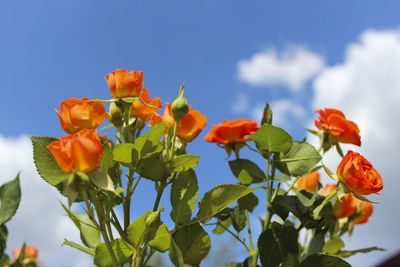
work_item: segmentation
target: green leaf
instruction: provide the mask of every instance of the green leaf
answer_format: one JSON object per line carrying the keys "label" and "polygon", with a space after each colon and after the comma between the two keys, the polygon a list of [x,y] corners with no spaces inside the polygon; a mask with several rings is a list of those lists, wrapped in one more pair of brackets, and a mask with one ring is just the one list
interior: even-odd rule
{"label": "green leaf", "polygon": [[268,124],[272,124],[272,119],[273,113],[268,102],[267,102],[264,108],[263,112],[263,116],[261,121],[261,125],[262,125],[266,123]]}
{"label": "green leaf", "polygon": [[350,250],[343,250],[336,254],[336,256],[343,257],[341,258],[346,258],[354,255],[358,253],[367,253],[373,251],[385,251],[387,250],[382,248],[376,247],[369,247],[367,248],[366,248],[354,250],[348,251]]}
{"label": "green leaf", "polygon": [[246,217],[246,215],[243,209],[238,206],[233,209],[232,222],[232,224],[234,228],[238,233],[245,228],[247,220]]}
{"label": "green leaf", "polygon": [[238,199],[248,194],[261,187],[262,185],[257,187],[249,188],[245,186],[234,184],[223,184],[215,187],[205,193],[200,203],[199,207],[199,211],[197,215],[198,220],[204,223],[208,221],[211,217],[225,208]]}
{"label": "green leaf", "polygon": [[134,221],[128,226],[127,233],[129,241],[136,247],[141,244],[138,244],[141,238],[142,239],[143,238],[146,230],[146,225],[145,221],[148,215],[152,213],[149,209],[146,213]]}
{"label": "green leaf", "polygon": [[18,208],[20,201],[21,195],[20,182],[19,173],[15,179],[0,186],[0,225],[4,224],[12,218],[16,212]]}
{"label": "green leaf", "polygon": [[280,161],[285,164],[291,176],[299,177],[308,174],[316,165],[320,161],[322,157],[313,146],[307,143],[294,142],[292,146],[288,152],[284,154],[280,153]]}
{"label": "green leaf", "polygon": [[2,262],[1,260],[4,255],[7,242],[8,235],[8,231],[6,226],[5,224],[1,224],[0,227],[0,265]]}
{"label": "green leaf", "polygon": [[317,190],[313,193],[308,192],[304,190],[299,191],[301,192],[296,192],[296,195],[300,201],[305,207],[309,207],[313,205],[319,194],[318,195],[318,190]]}
{"label": "green leaf", "polygon": [[253,193],[249,193],[243,197],[239,199],[238,198],[238,203],[239,207],[240,207],[249,211],[252,212],[256,206],[257,206],[259,202],[257,196],[256,197]]}
{"label": "green leaf", "polygon": [[284,182],[290,181],[291,179],[291,177],[287,175],[283,174],[279,174],[274,176],[274,180]]}
{"label": "green leaf", "polygon": [[66,239],[64,239],[64,241],[62,245],[66,245],[76,249],[80,251],[90,255],[93,256],[95,255],[95,250],[91,248],[87,248],[80,245],[74,242],[70,241]]}
{"label": "green leaf", "polygon": [[221,221],[219,219],[215,229],[211,231],[215,234],[219,235],[224,233],[229,227],[232,223],[232,219],[230,217],[226,219]]}
{"label": "green leaf", "polygon": [[178,225],[183,225],[189,223],[193,212],[196,206],[198,197],[198,183],[197,178],[195,172],[191,169],[187,170],[187,171],[179,173],[175,178],[172,183],[170,197],[171,202],[172,210],[170,214],[172,220]]}
{"label": "green leaf", "polygon": [[143,158],[143,157],[157,149],[158,145],[160,142],[160,138],[163,133],[165,129],[165,127],[164,123],[161,123],[151,129],[150,131],[136,139],[133,145],[133,157],[135,160],[139,160]]}
{"label": "green leaf", "polygon": [[41,177],[47,182],[54,186],[67,179],[69,174],[65,172],[61,169],[53,156],[50,152],[46,147],[52,142],[58,140],[53,137],[46,137],[30,136],[33,147],[33,156],[35,165],[38,172]]}
{"label": "green leaf", "polygon": [[182,253],[180,249],[176,243],[175,242],[172,236],[171,236],[170,240],[169,257],[171,261],[175,266],[180,267],[184,267],[184,261]]}
{"label": "green leaf", "polygon": [[164,224],[162,224],[158,229],[156,233],[154,238],[148,242],[148,245],[154,249],[160,252],[165,252],[170,246],[170,233],[166,225]]}
{"label": "green leaf", "polygon": [[195,155],[187,154],[182,154],[184,155],[179,155],[174,158],[173,161],[170,166],[170,171],[175,172],[181,172],[186,171],[198,165],[198,162],[200,157]]}
{"label": "green leaf", "polygon": [[127,166],[132,163],[133,159],[132,160],[133,144],[127,143],[129,144],[117,144],[113,151],[113,160],[119,162],[124,165]]}
{"label": "green leaf", "polygon": [[193,265],[198,266],[201,262],[207,255],[211,247],[211,243],[209,235],[204,230],[199,223],[195,223],[178,229],[173,235],[173,239],[176,243],[182,253],[183,258],[185,263]]}
{"label": "green leaf", "polygon": [[[112,249],[117,260],[117,263],[122,265],[123,264],[129,262],[130,258],[134,251],[134,248],[130,244],[119,238],[111,242]],[[102,267],[107,267],[114,266],[111,255],[108,250],[106,244],[100,244],[95,248],[94,262],[97,266]]]}
{"label": "green leaf", "polygon": [[109,169],[114,166],[113,157],[113,152],[109,146],[109,144],[108,142],[104,142],[103,145],[103,153],[100,164],[99,166],[103,168],[107,173]]}
{"label": "green leaf", "polygon": [[350,267],[352,266],[340,258],[334,256],[318,254],[315,254],[308,257],[303,261],[301,262],[300,267],[317,267],[315,266],[322,267]]}
{"label": "green leaf", "polygon": [[258,242],[258,246],[260,255],[260,259],[263,267],[278,267],[281,262],[287,261],[289,254],[293,254],[297,255],[299,253],[297,240],[298,236],[297,230],[292,226],[283,226],[275,222],[272,225],[272,227],[264,231],[259,237]]}
{"label": "green leaf", "polygon": [[332,236],[325,244],[323,248],[323,251],[328,254],[334,255],[340,251],[345,245],[343,241],[337,236],[335,235],[336,236]]}
{"label": "green leaf", "polygon": [[336,181],[340,180],[338,178],[326,165],[322,164],[323,167],[328,176],[334,180]]}
{"label": "green leaf", "polygon": [[325,242],[325,235],[327,231],[328,230],[324,230],[316,232],[310,242],[310,244],[307,252],[307,256],[315,254],[321,252],[324,246]]}
{"label": "green leaf", "polygon": [[288,216],[289,212],[293,212],[291,213],[301,220],[307,213],[307,207],[304,206],[296,196],[282,196],[278,195],[276,197],[272,203],[272,207],[273,211],[277,214],[285,221]]}
{"label": "green leaf", "polygon": [[88,173],[89,178],[90,176],[90,181],[99,188],[104,190],[116,193],[113,182],[106,171],[100,167],[97,168],[97,169],[90,173]]}
{"label": "green leaf", "polygon": [[234,176],[238,178],[240,182],[244,185],[249,185],[253,183],[265,182],[266,178],[266,177],[264,173],[256,164],[249,160],[245,159],[237,159],[235,160],[229,161],[229,165]]}
{"label": "green leaf", "polygon": [[136,172],[142,176],[142,177],[155,181],[159,181],[169,176],[167,166],[167,162],[161,160],[156,157],[151,157],[153,158],[147,158],[140,160],[136,169]]}
{"label": "green leaf", "polygon": [[280,128],[273,126],[269,124],[263,124],[260,129],[256,132],[249,136],[249,139],[252,139],[257,145],[260,149],[265,150],[271,152],[281,152],[285,153],[289,150],[292,144],[292,138],[287,132]]}

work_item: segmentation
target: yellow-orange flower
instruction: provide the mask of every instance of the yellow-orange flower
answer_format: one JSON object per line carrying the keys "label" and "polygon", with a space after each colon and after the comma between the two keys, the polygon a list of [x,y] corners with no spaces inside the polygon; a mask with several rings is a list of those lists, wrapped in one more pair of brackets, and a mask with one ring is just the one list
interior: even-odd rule
{"label": "yellow-orange flower", "polygon": [[328,108],[323,109],[314,111],[320,115],[315,122],[316,127],[322,130],[329,132],[331,136],[336,142],[353,144],[359,146],[361,145],[360,134],[359,136],[360,131],[358,127],[353,121],[347,120],[344,114],[340,110]]}
{"label": "yellow-orange flower", "polygon": [[316,171],[299,178],[296,183],[298,191],[299,190],[305,190],[309,192],[315,192],[317,189],[318,183],[320,180],[320,174]]}
{"label": "yellow-orange flower", "polygon": [[94,129],[98,127],[104,120],[106,116],[106,112],[105,108],[103,104],[99,102],[90,102],[88,98],[86,97],[81,99],[73,98],[68,99],[60,103],[60,107],[61,111],[56,109],[61,125],[65,132],[71,134],[79,131],[83,129]]}
{"label": "yellow-orange flower", "polygon": [[[201,114],[200,112],[189,107],[189,111],[188,112],[179,123],[178,127],[177,136],[187,142],[193,141],[200,133],[205,126],[207,122],[207,117]],[[156,113],[152,116],[150,125],[153,126],[158,124],[164,121],[167,128],[170,127],[174,127],[175,122],[171,108],[171,103],[167,103],[167,106],[164,112],[162,117]]]}
{"label": "yellow-orange flower", "polygon": [[152,115],[156,112],[157,108],[156,107],[161,108],[162,107],[160,98],[159,97],[152,99],[150,99],[148,90],[145,88],[143,88],[142,94],[140,98],[146,103],[155,107],[152,107],[144,104],[139,100],[134,101],[132,104],[130,114],[131,117],[137,117],[145,121],[147,121],[151,119]]}
{"label": "yellow-orange flower", "polygon": [[337,169],[337,175],[340,181],[344,183],[349,189],[357,193],[362,195],[366,195],[379,192],[383,187],[383,182],[381,177],[377,170],[373,167],[371,163],[358,153],[349,150],[345,156],[340,163]]}
{"label": "yellow-orange flower", "polygon": [[[38,249],[36,247],[27,245],[26,247],[25,245],[25,250],[24,259],[37,259],[38,251]],[[14,256],[16,259],[19,258],[19,257],[21,253],[21,247],[19,247],[12,252]]]}
{"label": "yellow-orange flower", "polygon": [[250,135],[258,130],[259,128],[256,121],[245,119],[238,119],[234,120],[223,120],[221,124],[213,125],[211,126],[213,127],[205,137],[206,142],[211,142],[218,143],[224,145],[229,143],[246,142],[251,140],[249,139],[244,139],[245,136]]}
{"label": "yellow-orange flower", "polygon": [[76,133],[64,137],[60,137],[60,140],[54,141],[47,146],[47,149],[51,152],[61,169],[67,173],[71,173],[74,171],[84,172],[86,173],[94,171],[100,163],[103,152],[102,145],[96,129],[85,129]]}
{"label": "yellow-orange flower", "polygon": [[106,80],[113,98],[133,97],[137,97],[141,95],[142,91],[143,79],[143,71],[133,71],[129,72],[123,69],[118,69],[105,76]]}

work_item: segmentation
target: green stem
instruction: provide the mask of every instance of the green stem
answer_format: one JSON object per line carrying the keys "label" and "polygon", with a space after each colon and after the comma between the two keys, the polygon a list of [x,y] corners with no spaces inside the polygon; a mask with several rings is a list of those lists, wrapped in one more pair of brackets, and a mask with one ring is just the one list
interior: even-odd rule
{"label": "green stem", "polygon": [[218,225],[222,227],[223,228],[237,240],[244,246],[249,253],[251,252],[250,250],[244,241],[240,239],[238,235],[236,235],[226,227],[219,222],[218,221]]}
{"label": "green stem", "polygon": [[295,178],[295,179],[291,184],[288,189],[284,194],[285,196],[288,195],[288,194],[293,188],[296,183],[300,177],[299,177]]}
{"label": "green stem", "polygon": [[167,178],[165,178],[161,183],[159,188],[158,189],[156,199],[153,207],[153,211],[157,211],[158,209],[159,204],[164,190],[166,186],[166,182]]}
{"label": "green stem", "polygon": [[123,201],[124,217],[124,231],[126,232],[130,222],[130,209],[131,199],[133,191],[132,184],[133,186],[133,177],[134,173],[132,168],[129,168],[128,179],[127,192],[125,197]]}
{"label": "green stem", "polygon": [[248,214],[248,210],[245,211],[246,217],[247,227],[248,231],[248,235],[250,246],[251,251],[252,251],[253,253],[254,249],[252,238],[250,223],[249,215]]}
{"label": "green stem", "polygon": [[122,239],[123,238],[126,242],[127,240],[127,238],[125,233],[115,213],[111,207],[111,211],[112,219],[110,219],[110,221],[114,226],[118,232]]}
{"label": "green stem", "polygon": [[153,250],[152,248],[149,254],[144,262],[144,266],[147,266],[147,264],[155,252],[154,248]]}
{"label": "green stem", "polygon": [[168,160],[171,160],[174,155],[175,150],[175,146],[177,134],[179,124],[179,120],[178,122],[175,122],[174,127],[173,135],[172,140],[172,145],[168,156],[169,156]]}

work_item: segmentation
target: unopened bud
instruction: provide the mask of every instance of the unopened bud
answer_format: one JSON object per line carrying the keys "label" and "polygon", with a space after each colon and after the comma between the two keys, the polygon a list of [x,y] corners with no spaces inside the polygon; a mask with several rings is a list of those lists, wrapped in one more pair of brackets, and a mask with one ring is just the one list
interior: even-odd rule
{"label": "unopened bud", "polygon": [[122,115],[121,108],[114,102],[110,104],[109,112],[107,117],[109,121],[117,127],[121,127],[123,123],[122,119]]}
{"label": "unopened bud", "polygon": [[180,88],[178,97],[175,99],[171,106],[171,109],[173,113],[174,120],[177,122],[181,121],[188,112],[189,111],[189,107],[188,102],[184,95],[184,84],[182,84]]}

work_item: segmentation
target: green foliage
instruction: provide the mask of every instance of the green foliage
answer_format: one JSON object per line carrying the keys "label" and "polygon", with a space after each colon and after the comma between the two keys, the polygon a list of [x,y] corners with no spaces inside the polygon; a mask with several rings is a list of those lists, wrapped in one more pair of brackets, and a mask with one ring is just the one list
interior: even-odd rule
{"label": "green foliage", "polygon": [[15,179],[0,186],[0,225],[4,224],[12,218],[16,212],[18,208],[20,202],[21,196],[20,182],[19,173]]}
{"label": "green foliage", "polygon": [[142,177],[155,181],[159,181],[169,176],[168,172],[167,163],[167,162],[154,156],[154,157],[147,158],[140,160],[136,169],[136,172],[142,176]]}
{"label": "green foliage", "polygon": [[131,164],[133,160],[133,154],[132,156],[133,148],[133,144],[128,143],[126,144],[117,144],[113,151],[113,160],[122,164],[125,166],[129,166],[129,164]]}
{"label": "green foliage", "polygon": [[180,267],[184,267],[184,261],[182,253],[179,247],[174,240],[172,236],[171,235],[170,242],[169,253],[169,257],[171,261],[175,266]]}
{"label": "green foliage", "polygon": [[229,227],[232,223],[232,220],[230,216],[229,218],[228,218],[224,220],[218,220],[216,228],[212,231],[214,234],[218,234],[219,235],[224,233]]}
{"label": "green foliage", "polygon": [[[118,264],[123,264],[129,262],[130,258],[134,252],[134,248],[128,243],[121,239],[116,239],[113,241],[111,241],[111,246],[115,256]],[[94,262],[97,266],[102,267],[109,267],[114,265],[113,262],[112,257],[105,244],[101,244],[96,246],[94,258]]]}
{"label": "green foliage", "polygon": [[145,224],[146,219],[151,212],[149,209],[146,213],[131,223],[128,227],[127,232],[129,241],[136,247],[141,244],[139,242],[144,239],[144,237],[146,229],[146,222]]}
{"label": "green foliage", "polygon": [[263,182],[267,179],[265,174],[256,164],[249,160],[245,159],[237,159],[235,160],[229,161],[229,165],[234,176],[244,185],[250,185],[250,184]]}
{"label": "green foliage", "polygon": [[177,175],[172,182],[170,197],[171,204],[172,208],[170,215],[172,220],[178,225],[183,225],[189,223],[193,212],[196,206],[197,201],[198,197],[198,183],[197,178],[195,172],[191,169],[188,170]]}
{"label": "green foliage", "polygon": [[95,254],[95,250],[92,248],[87,248],[80,245],[74,242],[70,241],[66,239],[64,239],[64,241],[62,245],[66,245],[78,250],[92,256],[96,255]]}
{"label": "green foliage", "polygon": [[41,177],[47,182],[54,186],[57,185],[68,178],[69,174],[64,172],[59,166],[55,159],[48,149],[46,148],[49,144],[57,139],[53,137],[46,137],[30,136],[33,147],[33,156],[35,165],[38,172]]}
{"label": "green foliage", "polygon": [[354,250],[342,250],[335,255],[341,257],[343,258],[346,258],[354,255],[358,253],[367,253],[373,251],[386,251],[385,249],[377,247],[368,247],[370,248],[366,248]]}
{"label": "green foliage", "polygon": [[259,237],[258,242],[258,246],[260,255],[260,259],[263,267],[275,267],[279,266],[282,262],[286,262],[289,258],[289,254],[298,255],[299,252],[297,238],[298,240],[298,233],[296,229],[292,226],[284,226],[274,222],[271,228],[265,230]]}
{"label": "green foliage", "polygon": [[160,252],[165,252],[170,246],[170,233],[166,225],[164,224],[162,224],[158,229],[156,233],[154,238],[148,242],[148,245],[154,249]]}
{"label": "green foliage", "polygon": [[273,152],[281,152],[285,153],[289,150],[292,144],[292,138],[287,132],[280,128],[273,126],[267,123],[262,125],[260,129],[256,132],[249,136],[250,139],[254,140],[258,148],[264,151]]}
{"label": "green foliage", "polygon": [[97,168],[97,169],[90,173],[88,173],[89,178],[90,176],[90,181],[99,188],[105,190],[105,191],[109,191],[115,193],[116,193],[113,182],[108,174],[105,170],[100,167]]}
{"label": "green foliage", "polygon": [[296,196],[282,196],[278,195],[276,197],[272,203],[272,208],[274,212],[275,213],[279,215],[283,220],[286,220],[290,212],[298,218],[301,219],[307,214],[307,209]]}
{"label": "green foliage", "polygon": [[212,216],[221,211],[235,201],[240,198],[248,194],[261,187],[261,186],[250,188],[241,185],[233,184],[223,184],[215,187],[205,193],[200,203],[199,211],[197,215],[198,220],[203,223],[207,222]]}
{"label": "green foliage", "polygon": [[321,252],[325,244],[325,235],[327,231],[328,230],[319,230],[318,232],[317,230],[310,242],[310,244],[306,255],[312,255]]}
{"label": "green foliage", "polygon": [[303,261],[301,262],[300,267],[317,267],[315,266],[322,267],[350,267],[352,266],[340,258],[334,256],[319,254],[315,254],[308,257]]}
{"label": "green foliage", "polygon": [[145,134],[136,139],[133,145],[133,159],[137,161],[143,158],[147,155],[155,151],[157,148],[160,142],[160,138],[163,133],[165,129],[165,127],[164,123],[160,123],[154,127],[149,131]]}
{"label": "green foliage", "polygon": [[246,217],[245,211],[241,208],[238,206],[233,209],[232,220],[232,224],[234,228],[237,232],[239,232],[245,228],[247,220]]}
{"label": "green foliage", "polygon": [[[177,245],[181,251],[184,262],[191,265],[198,266],[201,262],[207,255],[211,247],[211,243],[209,235],[204,230],[199,223],[195,223],[178,229],[172,236]],[[173,261],[174,265],[176,263]]]}
{"label": "green foliage", "polygon": [[240,207],[249,211],[252,212],[254,208],[258,205],[259,201],[257,197],[253,193],[249,193],[243,197],[239,199],[238,198],[238,203],[239,207]]}
{"label": "green foliage", "polygon": [[3,264],[2,259],[5,255],[4,253],[6,248],[6,244],[8,235],[8,231],[6,226],[5,224],[1,224],[0,227],[0,264]]}
{"label": "green foliage", "polygon": [[307,143],[303,142],[294,142],[289,151],[280,154],[279,160],[283,165],[285,169],[281,171],[287,170],[290,175],[296,177],[303,176],[309,173],[316,165],[322,158],[316,149],[311,145]]}
{"label": "green foliage", "polygon": [[328,254],[334,255],[340,251],[345,245],[343,241],[337,236],[332,236],[325,244],[323,247],[323,251]]}
{"label": "green foliage", "polygon": [[184,155],[179,155],[175,157],[170,165],[170,171],[175,172],[181,172],[186,171],[193,168],[198,165],[198,162],[200,157],[195,155],[187,154],[182,154]]}

